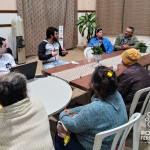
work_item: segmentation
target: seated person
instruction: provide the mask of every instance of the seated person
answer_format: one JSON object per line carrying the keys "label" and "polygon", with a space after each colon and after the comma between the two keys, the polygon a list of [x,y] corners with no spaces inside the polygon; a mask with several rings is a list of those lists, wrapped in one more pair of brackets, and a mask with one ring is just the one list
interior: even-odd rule
{"label": "seated person", "polygon": [[53,27],[49,27],[46,32],[46,39],[42,41],[39,45],[39,49],[38,53],[39,59],[43,61],[43,69],[53,68],[54,67],[66,64],[68,64],[68,62],[66,62],[59,60],[59,54],[60,56],[64,56],[69,53],[64,49],[62,49],[60,43],[58,41],[58,31],[57,29]]}
{"label": "seated person", "polygon": [[13,57],[8,53],[6,53],[6,51],[8,47],[7,46],[6,39],[5,39],[1,37],[0,38],[0,75],[6,74],[10,71],[11,67],[15,67],[16,65],[16,64]]}
{"label": "seated person", "polygon": [[126,29],[126,30],[124,34],[117,35],[119,36],[117,37],[114,45],[114,49],[115,51],[120,50],[124,50],[132,48],[135,48],[136,49],[138,45],[138,41],[139,42],[136,36],[133,35],[134,31],[134,28],[130,26]]}
{"label": "seated person", "polygon": [[95,37],[91,39],[89,43],[89,47],[100,46],[102,47],[102,50],[105,51],[103,52],[107,54],[112,52],[113,51],[113,47],[111,43],[107,38],[103,37],[103,32],[101,28],[99,28],[95,30]]}
{"label": "seated person", "polygon": [[[100,132],[109,130],[115,128],[124,124],[127,122],[127,114],[126,110],[125,105],[121,96],[117,90],[117,78],[115,73],[111,70],[104,66],[99,66],[101,67],[97,67],[92,76],[91,81],[91,87],[94,89],[95,93],[92,97],[91,99],[91,103],[86,105],[70,109],[68,109],[60,113],[60,120],[69,131],[74,132],[70,135],[71,137],[69,141],[66,145],[66,149],[69,150],[92,150],[94,142],[95,135]],[[58,137],[56,133],[56,150],[61,150],[65,149],[64,143],[64,139],[62,138],[66,138],[62,131],[58,129]],[[110,136],[110,137],[105,138],[102,144],[101,150],[110,150],[111,144],[114,138],[114,136]],[[75,117],[71,116],[72,114],[76,114]]]}
{"label": "seated person", "polygon": [[[118,90],[122,96],[124,100],[128,113],[130,108],[130,107],[135,93],[139,90],[145,88],[150,87],[150,77],[148,71],[142,66],[137,62],[140,58],[141,57],[140,52],[135,49],[129,49],[125,51],[121,54],[123,65],[125,65],[127,67],[118,78]],[[146,94],[145,92],[145,95],[142,95],[138,104],[136,108],[136,111],[140,111],[141,108],[145,98]]]}
{"label": "seated person", "polygon": [[42,104],[38,100],[29,98],[27,93],[26,78],[25,76],[19,73],[10,73],[6,75],[1,77],[0,78],[0,105],[1,103],[2,107],[0,110],[0,149],[6,149],[19,150],[23,149],[30,150],[54,150],[53,143],[51,138],[50,131],[49,122],[47,114]]}

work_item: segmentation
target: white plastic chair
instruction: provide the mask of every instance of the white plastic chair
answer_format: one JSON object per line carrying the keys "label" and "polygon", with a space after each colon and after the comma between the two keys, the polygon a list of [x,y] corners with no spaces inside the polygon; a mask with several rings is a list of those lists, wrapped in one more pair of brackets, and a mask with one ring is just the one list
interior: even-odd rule
{"label": "white plastic chair", "polygon": [[112,44],[114,47],[116,39],[114,39]]}
{"label": "white plastic chair", "polygon": [[[150,113],[150,87],[146,88],[140,90],[136,92],[133,98],[133,99],[130,109],[129,117],[133,114],[135,110],[137,105],[140,98],[143,93],[148,92],[148,93],[145,99],[142,107],[140,112],[144,118],[149,111]],[[150,128],[147,124],[146,122],[146,130],[150,131]]]}
{"label": "white plastic chair", "polygon": [[146,43],[146,46],[148,46],[146,52],[149,53],[150,53],[150,41]]}
{"label": "white plastic chair", "polygon": [[137,91],[134,96],[133,99],[130,109],[129,117],[133,114],[135,110],[137,105],[140,98],[143,93],[148,92],[148,93],[145,99],[142,107],[140,112],[142,115],[146,115],[146,114],[148,110],[148,108],[150,104],[150,99],[149,101],[150,97],[150,87],[146,88],[145,88]]}
{"label": "white plastic chair", "polygon": [[150,42],[150,41],[146,43],[146,46],[149,46]]}
{"label": "white plastic chair", "polygon": [[84,54],[86,59],[90,59],[93,58],[93,53],[92,55],[93,51],[92,52],[91,47],[87,47],[84,51]]}
{"label": "white plastic chair", "polygon": [[93,145],[93,150],[99,150],[101,149],[101,145],[104,138],[111,135],[116,134],[111,147],[111,150],[115,150],[117,144],[119,139],[120,139],[121,134],[122,136],[118,149],[117,147],[117,150],[121,150],[123,147],[125,141],[127,137],[127,136],[132,128],[133,126],[133,150],[138,150],[139,144],[140,135],[141,127],[141,115],[140,113],[136,113],[132,115],[132,116],[129,120],[129,122],[123,125],[113,129],[107,131],[101,132],[95,135],[94,146]]}

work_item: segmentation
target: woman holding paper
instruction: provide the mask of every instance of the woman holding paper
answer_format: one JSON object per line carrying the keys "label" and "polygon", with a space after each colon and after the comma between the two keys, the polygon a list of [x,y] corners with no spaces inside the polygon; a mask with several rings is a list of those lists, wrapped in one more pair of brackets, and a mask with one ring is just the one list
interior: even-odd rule
{"label": "woman holding paper", "polygon": [[[117,80],[115,72],[114,72],[106,67],[103,66],[97,67],[93,74],[91,80],[91,86],[93,89],[95,93],[92,97],[91,99],[91,103],[84,106],[76,107],[77,108],[68,109],[60,113],[60,120],[62,124],[67,128],[63,130],[63,128],[60,123],[60,127],[58,131],[58,136],[56,136],[56,150],[64,149],[71,150],[76,150],[74,149],[83,150],[91,150],[93,147],[95,135],[100,132],[115,128],[124,124],[127,122],[127,114],[126,110],[125,105],[121,96],[117,90]],[[110,150],[110,147],[113,140],[114,136],[110,136],[110,137],[105,138],[103,143],[102,144],[101,150]],[[75,116],[71,116],[72,114],[76,114]]]}

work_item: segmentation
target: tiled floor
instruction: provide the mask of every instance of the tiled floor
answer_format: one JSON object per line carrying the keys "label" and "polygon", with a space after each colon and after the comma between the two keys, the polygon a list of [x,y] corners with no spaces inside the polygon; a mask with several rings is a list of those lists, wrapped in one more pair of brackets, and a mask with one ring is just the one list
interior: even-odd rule
{"label": "tiled floor", "polygon": [[[68,49],[69,54],[67,56],[59,58],[62,60],[70,62],[71,61],[76,61],[84,59],[84,55],[83,53],[84,49],[82,48],[75,48],[77,49],[69,50]],[[72,88],[74,89],[73,92],[72,101],[75,102],[73,101],[78,101],[79,103],[83,103],[88,99],[89,101],[89,96],[86,92],[76,88]],[[28,57],[27,59],[27,63],[37,60],[38,61],[38,65],[36,73],[41,75],[42,65],[41,61],[39,61],[37,56],[31,56],[33,57]],[[126,144],[125,150],[132,150],[132,142],[133,142],[132,138],[132,134],[130,134],[127,139]],[[139,150],[150,150],[150,142],[149,144],[144,141],[140,141]],[[145,131],[145,121],[142,121],[142,131]],[[51,124],[52,130],[52,131],[56,129],[53,128],[55,128],[55,124]],[[150,139],[150,136],[149,137]]]}

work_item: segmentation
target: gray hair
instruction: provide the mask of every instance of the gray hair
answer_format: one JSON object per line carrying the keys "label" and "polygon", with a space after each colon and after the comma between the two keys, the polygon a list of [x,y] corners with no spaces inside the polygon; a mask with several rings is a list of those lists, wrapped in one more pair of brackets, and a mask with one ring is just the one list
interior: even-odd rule
{"label": "gray hair", "polygon": [[133,29],[135,28],[131,26],[127,27],[132,30],[132,34],[133,33],[135,29]]}
{"label": "gray hair", "polygon": [[[0,78],[1,89],[0,90],[0,101],[2,104],[2,101],[8,105],[15,103],[25,98],[26,96],[26,89],[27,91],[26,82],[26,78],[23,74],[14,72],[12,73],[10,73],[5,75],[1,77]],[[9,89],[8,87],[9,85]]]}

